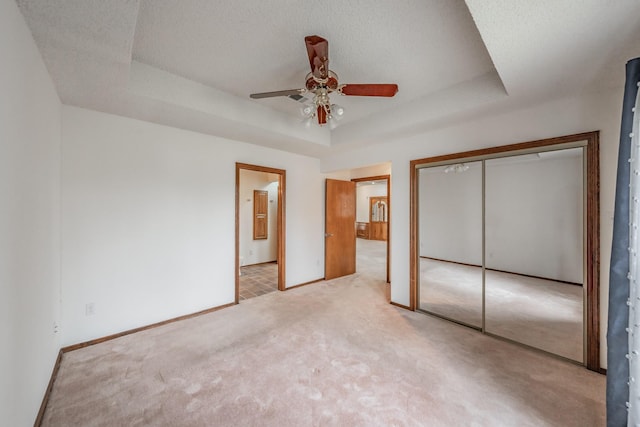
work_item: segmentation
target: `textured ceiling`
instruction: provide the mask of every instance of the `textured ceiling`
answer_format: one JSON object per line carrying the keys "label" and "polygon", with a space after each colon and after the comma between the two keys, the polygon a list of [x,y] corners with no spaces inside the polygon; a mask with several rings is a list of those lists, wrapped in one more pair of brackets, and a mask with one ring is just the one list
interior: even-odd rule
{"label": "textured ceiling", "polygon": [[[195,0],[142,0],[133,47],[133,59],[241,97],[247,97],[251,93],[303,87],[305,75],[310,71],[304,40],[307,35],[317,34],[329,40],[330,68],[338,74],[341,83],[398,83],[400,90],[394,99],[333,96],[346,108],[345,122],[352,121],[380,110],[397,108],[401,104],[489,72],[493,66],[466,6],[462,0],[415,0],[374,2],[331,0],[308,2],[281,0],[254,2]],[[297,113],[298,103],[283,97],[276,99],[254,101],[285,111]]]}
{"label": "textured ceiling", "polygon": [[[516,106],[534,101],[621,83],[625,60],[640,55],[640,1],[570,0],[479,0],[325,1],[265,0],[261,1],[203,0],[16,0],[34,37],[64,103],[319,157],[333,151],[410,136],[479,114],[496,105]],[[329,40],[330,67],[338,74],[341,83],[398,83],[400,91],[395,98],[341,97],[332,100],[345,106],[345,118],[336,129],[304,127],[297,112],[300,104],[287,98],[250,100],[249,93],[301,87],[309,68],[303,36],[319,34]]]}
{"label": "textured ceiling", "polygon": [[[640,0],[607,1],[603,0],[558,1],[552,0],[521,1],[505,0],[468,0],[467,3],[509,95],[534,95],[538,97],[571,93],[586,88],[590,85],[602,85],[610,83],[616,72],[624,75],[624,62],[640,54]],[[603,73],[606,69],[615,73]]]}

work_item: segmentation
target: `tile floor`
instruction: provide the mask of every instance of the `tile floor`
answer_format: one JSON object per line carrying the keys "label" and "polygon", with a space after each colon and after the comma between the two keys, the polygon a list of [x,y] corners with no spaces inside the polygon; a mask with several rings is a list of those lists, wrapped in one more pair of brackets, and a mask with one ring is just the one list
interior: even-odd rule
{"label": "tile floor", "polygon": [[241,267],[240,284],[239,295],[240,301],[250,298],[266,294],[277,290],[278,274],[276,261],[268,263],[258,264]]}

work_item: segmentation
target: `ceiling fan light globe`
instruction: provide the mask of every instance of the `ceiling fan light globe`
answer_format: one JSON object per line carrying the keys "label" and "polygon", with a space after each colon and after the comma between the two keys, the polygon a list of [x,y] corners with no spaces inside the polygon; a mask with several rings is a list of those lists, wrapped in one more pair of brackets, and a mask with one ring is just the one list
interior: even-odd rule
{"label": "ceiling fan light globe", "polygon": [[332,104],[331,106],[332,116],[337,120],[339,120],[343,118],[344,114],[344,108],[340,105],[336,104]]}
{"label": "ceiling fan light globe", "polygon": [[313,117],[308,117],[302,121],[302,123],[304,126],[304,127],[308,129],[311,128],[311,127],[313,123]]}
{"label": "ceiling fan light globe", "polygon": [[301,107],[300,112],[303,117],[308,118],[312,116],[314,112],[314,108],[310,105],[305,105]]}

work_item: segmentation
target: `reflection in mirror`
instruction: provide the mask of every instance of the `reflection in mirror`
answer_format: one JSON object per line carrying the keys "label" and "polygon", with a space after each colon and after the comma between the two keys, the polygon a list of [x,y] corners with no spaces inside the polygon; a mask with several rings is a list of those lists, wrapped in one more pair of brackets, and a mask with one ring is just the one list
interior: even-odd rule
{"label": "reflection in mirror", "polygon": [[485,332],[503,337],[578,361],[583,361],[583,148],[563,150],[485,160]]}
{"label": "reflection in mirror", "polygon": [[421,168],[418,173],[419,203],[419,256],[420,264],[419,287],[419,309],[477,328],[482,328],[482,162],[472,162],[438,167]]}

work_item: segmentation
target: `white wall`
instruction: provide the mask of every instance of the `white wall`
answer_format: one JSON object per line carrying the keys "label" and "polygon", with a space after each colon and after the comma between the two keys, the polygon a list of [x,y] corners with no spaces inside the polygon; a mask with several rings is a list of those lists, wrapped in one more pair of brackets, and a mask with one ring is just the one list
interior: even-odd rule
{"label": "white wall", "polygon": [[579,155],[557,157],[549,153],[542,153],[540,159],[514,162],[517,158],[490,160],[486,162],[485,218],[486,232],[486,267],[494,269],[575,283],[583,283],[583,166],[582,149],[568,150]]}
{"label": "white wall", "polygon": [[391,162],[384,162],[377,164],[364,166],[363,168],[352,169],[345,171],[351,179],[364,178],[376,176],[391,175]]}
{"label": "white wall", "polygon": [[31,35],[14,1],[1,1],[0,6],[0,57],[3,61],[0,70],[0,424],[8,426],[24,426],[33,424],[46,389],[59,348],[59,340],[52,327],[59,317],[59,213],[60,101]]}
{"label": "white wall", "polygon": [[393,213],[391,217],[391,300],[401,304],[409,304],[409,164],[410,160],[457,152],[596,130],[600,130],[600,183],[601,219],[600,223],[601,269],[600,277],[601,357],[602,365],[606,367],[606,330],[608,295],[608,273],[610,258],[617,158],[624,75],[624,64],[620,64],[620,87],[612,91],[588,94],[560,99],[519,109],[497,112],[473,119],[469,119],[456,125],[435,129],[415,137],[386,143],[327,157],[322,162],[322,170],[326,172],[356,168],[388,161],[392,163],[393,174],[391,191]]}
{"label": "white wall", "polygon": [[482,167],[481,162],[466,163],[470,168],[462,173],[444,173],[445,167],[422,168],[419,172],[419,250],[421,256],[475,265],[482,265]]}
{"label": "white wall", "polygon": [[[582,149],[564,150],[564,155],[543,152],[539,157],[528,155],[486,161],[485,210],[486,267],[493,269],[582,284],[583,277],[583,174]],[[462,173],[444,173],[445,166],[420,169],[419,190],[420,198],[419,205],[420,255],[439,259],[476,265],[482,265],[482,179],[481,162],[467,163],[470,168]]]}
{"label": "white wall", "polygon": [[[249,265],[266,262],[277,261],[277,231],[278,175],[243,169],[240,173],[239,198],[239,253],[242,258],[241,265]],[[267,239],[253,240],[253,222],[254,190],[268,191],[268,222]]]}
{"label": "white wall", "polygon": [[369,222],[369,212],[370,198],[378,196],[387,196],[387,182],[371,184],[364,184],[356,186],[356,222]]}
{"label": "white wall", "polygon": [[[235,297],[234,276],[235,162],[285,169],[287,174],[286,205],[286,285],[291,286],[323,277],[323,180],[317,159],[78,108],[64,106],[63,110],[62,187],[62,301],[63,345],[73,344],[174,317],[233,302]],[[94,302],[95,314],[85,316],[85,306]]]}

